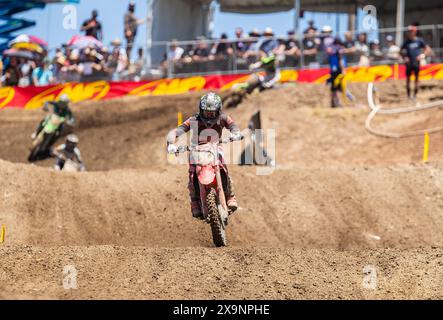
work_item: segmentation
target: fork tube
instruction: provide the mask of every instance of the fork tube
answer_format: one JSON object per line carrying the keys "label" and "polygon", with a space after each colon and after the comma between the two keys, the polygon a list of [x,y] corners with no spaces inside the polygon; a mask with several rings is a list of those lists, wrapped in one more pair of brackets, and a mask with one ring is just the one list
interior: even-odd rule
{"label": "fork tube", "polygon": [[225,197],[222,181],[220,171],[220,166],[217,164],[216,174],[217,184],[219,194],[219,198],[222,205],[224,209],[228,212],[228,210]]}

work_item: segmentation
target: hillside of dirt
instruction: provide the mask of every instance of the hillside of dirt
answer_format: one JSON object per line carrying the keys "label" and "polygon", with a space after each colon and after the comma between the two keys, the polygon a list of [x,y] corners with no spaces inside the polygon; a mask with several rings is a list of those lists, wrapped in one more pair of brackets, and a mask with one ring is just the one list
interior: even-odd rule
{"label": "hillside of dirt", "polygon": [[[351,84],[350,88],[357,98],[357,105],[330,110],[325,86],[313,84],[298,84],[249,97],[236,109],[225,110],[245,129],[252,114],[260,109],[264,129],[275,129],[275,151],[268,147],[278,166],[263,175],[257,174],[260,167],[230,165],[240,208],[232,217],[228,230],[229,248],[213,249],[209,226],[190,218],[187,190],[187,166],[168,164],[165,152],[165,136],[176,124],[179,110],[186,117],[195,112],[200,94],[194,93],[179,96],[135,97],[97,102],[82,102],[73,107],[77,120],[75,132],[80,138],[80,146],[88,171],[84,173],[56,173],[51,169],[52,159],[31,166],[26,163],[31,134],[44,114],[43,110],[0,110],[0,210],[0,225],[6,225],[6,241],[0,248],[0,298],[71,298],[180,299],[204,298],[225,299],[317,299],[321,298],[352,299],[368,298],[411,299],[443,298],[443,268],[443,132],[432,134],[428,164],[422,164],[423,138],[387,139],[372,136],[363,128],[368,111],[365,107],[366,84]],[[398,132],[434,127],[443,123],[443,108],[401,115],[377,117],[374,125],[387,131]],[[405,106],[410,102],[403,99],[402,82],[391,81],[378,85],[383,106],[389,108]],[[61,286],[63,266],[69,263],[79,268],[79,290],[66,292]],[[419,104],[443,98],[443,82],[423,82]],[[363,267],[374,264],[380,277],[377,291],[362,288]],[[238,151],[248,143],[247,139],[227,148],[227,157],[238,158]]]}

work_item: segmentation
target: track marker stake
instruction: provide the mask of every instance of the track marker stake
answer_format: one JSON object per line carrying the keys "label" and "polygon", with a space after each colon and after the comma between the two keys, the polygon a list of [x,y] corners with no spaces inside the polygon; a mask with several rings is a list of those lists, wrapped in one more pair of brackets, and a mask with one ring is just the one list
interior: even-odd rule
{"label": "track marker stake", "polygon": [[183,116],[182,112],[178,112],[177,117],[178,122],[177,120],[178,126],[180,126],[183,122]]}
{"label": "track marker stake", "polygon": [[424,136],[424,143],[423,158],[423,162],[427,162],[428,160],[429,148],[430,140],[428,132],[426,132]]}
{"label": "track marker stake", "polygon": [[2,225],[0,236],[0,244],[3,244],[5,240],[6,234],[6,226],[4,225]]}

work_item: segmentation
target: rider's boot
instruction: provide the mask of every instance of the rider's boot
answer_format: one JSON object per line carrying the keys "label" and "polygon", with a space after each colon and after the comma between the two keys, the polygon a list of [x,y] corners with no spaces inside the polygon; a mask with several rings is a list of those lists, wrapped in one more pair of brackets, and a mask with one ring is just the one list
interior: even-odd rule
{"label": "rider's boot", "polygon": [[196,201],[191,201],[191,208],[192,216],[197,219],[202,219],[203,217],[203,216],[200,204],[198,200]]}
{"label": "rider's boot", "polygon": [[235,195],[232,195],[228,197],[227,201],[227,205],[229,209],[232,213],[236,211],[238,208],[238,204]]}
{"label": "rider's boot", "polygon": [[228,174],[227,179],[228,177],[228,183],[227,187],[225,191],[226,197],[226,203],[231,213],[235,212],[238,208],[238,204],[234,193],[234,187],[232,179]]}

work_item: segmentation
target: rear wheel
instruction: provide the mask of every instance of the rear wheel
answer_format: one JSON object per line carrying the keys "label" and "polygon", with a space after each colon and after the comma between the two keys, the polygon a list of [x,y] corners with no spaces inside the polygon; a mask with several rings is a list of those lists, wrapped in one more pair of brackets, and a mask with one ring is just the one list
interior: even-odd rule
{"label": "rear wheel", "polygon": [[222,223],[220,215],[217,204],[217,197],[215,189],[212,188],[208,194],[207,193],[206,202],[207,202],[209,218],[213,237],[213,241],[216,247],[226,246],[227,242],[226,235],[223,223]]}

